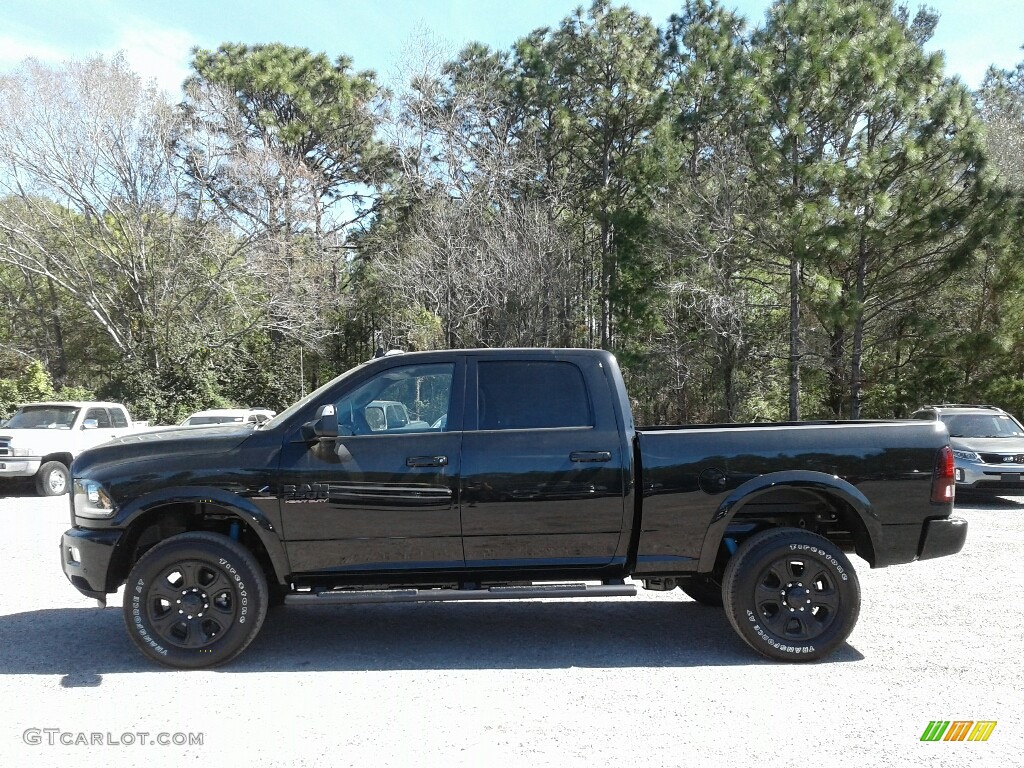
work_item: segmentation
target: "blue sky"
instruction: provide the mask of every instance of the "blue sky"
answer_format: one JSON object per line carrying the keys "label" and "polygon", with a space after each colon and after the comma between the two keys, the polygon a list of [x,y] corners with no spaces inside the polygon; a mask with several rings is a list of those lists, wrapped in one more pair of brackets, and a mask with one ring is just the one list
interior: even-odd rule
{"label": "blue sky", "polygon": [[[122,50],[136,71],[174,92],[188,73],[189,50],[194,46],[213,48],[225,41],[251,43],[279,42],[352,57],[356,69],[374,69],[385,83],[396,73],[398,62],[416,36],[424,33],[455,50],[474,40],[503,50],[536,27],[555,25],[580,3],[569,0],[249,0],[134,0],[0,0],[0,72],[10,70],[28,55],[53,63],[98,53],[109,55]],[[978,85],[990,63],[1009,68],[1024,59],[1024,3],[1020,0],[933,0],[927,3],[942,15],[936,35],[929,47],[946,51],[948,72],[958,74],[972,87]],[[660,25],[683,6],[682,0],[634,0],[628,4]],[[751,24],[759,24],[769,3],[765,0],[734,0],[725,4],[738,9]]]}

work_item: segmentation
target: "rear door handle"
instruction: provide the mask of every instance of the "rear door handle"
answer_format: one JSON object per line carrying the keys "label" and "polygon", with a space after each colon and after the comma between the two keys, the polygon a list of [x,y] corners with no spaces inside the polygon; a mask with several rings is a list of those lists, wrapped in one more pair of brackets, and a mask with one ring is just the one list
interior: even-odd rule
{"label": "rear door handle", "polygon": [[607,451],[578,451],[570,453],[570,459],[572,462],[585,463],[594,463],[607,462],[611,460],[612,456],[611,452]]}
{"label": "rear door handle", "polygon": [[408,457],[406,461],[407,466],[412,468],[421,467],[443,467],[448,465],[448,456],[415,456],[413,457]]}

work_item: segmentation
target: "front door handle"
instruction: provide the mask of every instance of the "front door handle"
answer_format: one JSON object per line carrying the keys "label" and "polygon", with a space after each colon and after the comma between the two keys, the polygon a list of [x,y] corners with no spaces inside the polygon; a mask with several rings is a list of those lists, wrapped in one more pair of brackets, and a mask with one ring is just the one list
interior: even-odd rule
{"label": "front door handle", "polygon": [[443,467],[448,465],[448,456],[415,456],[413,457],[408,457],[406,461],[407,466],[411,468],[424,467]]}
{"label": "front door handle", "polygon": [[594,463],[607,462],[611,460],[612,456],[611,452],[607,451],[576,451],[569,454],[571,462],[586,463]]}

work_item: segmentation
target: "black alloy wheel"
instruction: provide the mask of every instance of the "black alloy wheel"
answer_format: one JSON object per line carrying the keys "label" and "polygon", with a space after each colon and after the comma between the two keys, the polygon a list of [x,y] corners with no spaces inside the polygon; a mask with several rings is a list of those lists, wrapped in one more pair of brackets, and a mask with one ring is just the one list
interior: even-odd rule
{"label": "black alloy wheel", "polygon": [[726,567],[723,590],[726,613],[732,626],[748,645],[769,658],[790,661],[812,661],[826,657],[845,641],[856,624],[860,606],[860,589],[857,577],[846,555],[829,540],[819,535],[795,528],[769,529],[753,536],[741,545]]}
{"label": "black alloy wheel", "polygon": [[143,654],[159,663],[178,668],[202,668],[223,664],[239,655],[255,638],[265,617],[268,603],[268,591],[265,575],[251,553],[235,541],[219,534],[203,532],[189,532],[172,537],[155,546],[142,556],[132,570],[125,587],[124,618],[130,635]]}

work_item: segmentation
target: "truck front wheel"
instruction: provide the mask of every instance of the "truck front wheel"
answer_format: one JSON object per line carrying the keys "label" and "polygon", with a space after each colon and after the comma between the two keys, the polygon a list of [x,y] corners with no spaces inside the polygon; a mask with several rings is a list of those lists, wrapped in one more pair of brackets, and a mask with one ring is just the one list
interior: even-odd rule
{"label": "truck front wheel", "polygon": [[53,496],[62,495],[68,492],[70,481],[69,469],[59,461],[49,461],[42,464],[35,477],[35,481],[37,493],[42,496]]}
{"label": "truck front wheel", "polygon": [[789,661],[811,661],[824,658],[845,641],[856,624],[860,606],[860,586],[854,570],[843,552],[826,538],[797,528],[779,528],[760,532],[743,543],[727,564],[723,581],[723,598],[728,619],[741,638],[756,651],[773,659]]}
{"label": "truck front wheel", "polygon": [[190,532],[174,536],[149,549],[133,567],[125,587],[123,613],[129,635],[145,656],[167,666],[190,669],[210,667],[225,663],[239,655],[257,635],[266,615],[268,600],[266,577],[252,554],[235,541],[219,534],[204,532]]}

